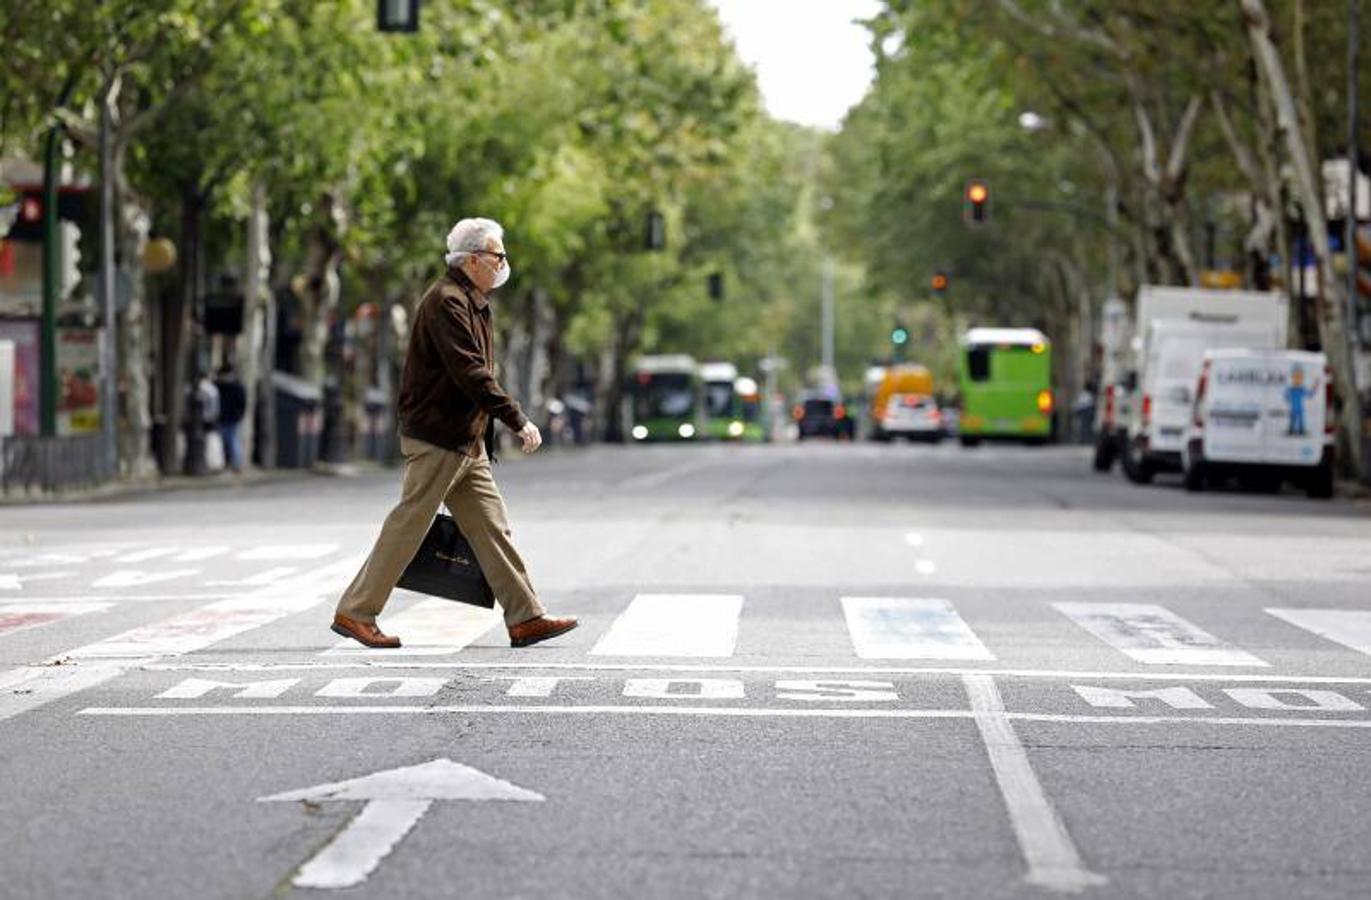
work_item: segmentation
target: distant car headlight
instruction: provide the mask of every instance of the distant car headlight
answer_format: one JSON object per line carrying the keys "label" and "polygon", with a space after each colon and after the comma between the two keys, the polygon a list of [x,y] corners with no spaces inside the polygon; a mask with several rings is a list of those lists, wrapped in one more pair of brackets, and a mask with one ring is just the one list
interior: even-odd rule
{"label": "distant car headlight", "polygon": [[741,437],[744,432],[744,426],[742,422],[738,421],[734,421],[729,424],[727,431],[730,437]]}
{"label": "distant car headlight", "polygon": [[678,431],[679,436],[683,438],[692,438],[695,434],[695,429],[693,425],[689,423],[684,423],[679,426]]}
{"label": "distant car headlight", "polygon": [[645,440],[648,436],[648,429],[642,425],[637,425],[632,428],[632,435],[635,440]]}

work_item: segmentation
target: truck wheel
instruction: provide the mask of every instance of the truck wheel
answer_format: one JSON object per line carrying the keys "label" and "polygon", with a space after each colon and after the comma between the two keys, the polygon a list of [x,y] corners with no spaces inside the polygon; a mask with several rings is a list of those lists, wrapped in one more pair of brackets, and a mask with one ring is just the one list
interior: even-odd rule
{"label": "truck wheel", "polygon": [[1310,498],[1319,499],[1331,499],[1334,495],[1334,473],[1331,459],[1326,457],[1310,475],[1306,485],[1306,493]]}
{"label": "truck wheel", "polygon": [[1136,450],[1129,443],[1125,442],[1121,455],[1122,466],[1126,477],[1132,483],[1141,485],[1150,484],[1155,475],[1155,470],[1145,458],[1141,458]]}
{"label": "truck wheel", "polygon": [[1183,477],[1183,483],[1186,490],[1192,492],[1203,491],[1207,486],[1208,479],[1203,463],[1192,459],[1185,467]]}
{"label": "truck wheel", "polygon": [[1101,435],[1096,439],[1095,451],[1093,461],[1093,470],[1099,472],[1107,472],[1112,469],[1117,455],[1117,448],[1113,439],[1106,435]]}

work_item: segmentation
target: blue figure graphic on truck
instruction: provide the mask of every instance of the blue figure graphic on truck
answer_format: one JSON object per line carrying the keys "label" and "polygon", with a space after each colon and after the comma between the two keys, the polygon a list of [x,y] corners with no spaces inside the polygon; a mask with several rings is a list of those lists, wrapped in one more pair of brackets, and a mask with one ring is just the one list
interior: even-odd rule
{"label": "blue figure graphic on truck", "polygon": [[1290,380],[1285,391],[1289,409],[1288,436],[1303,436],[1307,434],[1305,419],[1305,400],[1319,389],[1320,381],[1316,379],[1313,385],[1307,387],[1304,383],[1305,378],[1303,368],[1297,364],[1291,369]]}

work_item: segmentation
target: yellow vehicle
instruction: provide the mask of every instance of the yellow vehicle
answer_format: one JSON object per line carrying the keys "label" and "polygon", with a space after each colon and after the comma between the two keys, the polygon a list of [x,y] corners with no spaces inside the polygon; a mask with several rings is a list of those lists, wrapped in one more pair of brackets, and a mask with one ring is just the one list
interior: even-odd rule
{"label": "yellow vehicle", "polygon": [[911,398],[931,401],[934,389],[932,374],[925,366],[914,364],[900,364],[887,369],[872,398],[869,406],[870,432],[872,439],[882,441],[889,440],[900,429],[890,427],[895,424],[892,417],[901,416],[904,411],[901,404],[919,402]]}

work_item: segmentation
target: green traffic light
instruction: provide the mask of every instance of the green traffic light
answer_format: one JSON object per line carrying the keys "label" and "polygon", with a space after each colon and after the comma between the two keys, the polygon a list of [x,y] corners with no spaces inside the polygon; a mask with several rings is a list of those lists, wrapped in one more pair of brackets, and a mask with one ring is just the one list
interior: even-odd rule
{"label": "green traffic light", "polygon": [[892,331],[891,336],[892,342],[900,346],[908,341],[908,333],[906,329],[902,328],[897,328]]}

